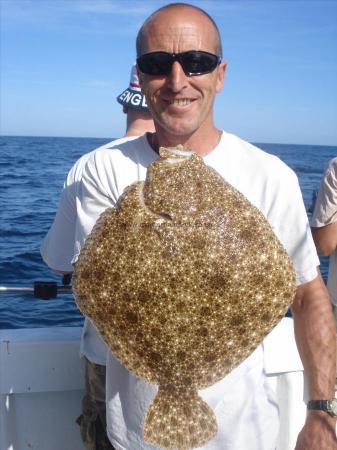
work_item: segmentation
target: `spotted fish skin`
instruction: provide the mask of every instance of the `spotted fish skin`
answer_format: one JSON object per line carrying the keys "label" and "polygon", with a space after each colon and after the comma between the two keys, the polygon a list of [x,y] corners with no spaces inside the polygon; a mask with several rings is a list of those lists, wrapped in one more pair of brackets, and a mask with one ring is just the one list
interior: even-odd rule
{"label": "spotted fish skin", "polygon": [[216,435],[217,426],[214,414],[198,395],[197,390],[214,384],[250,355],[262,340],[281,319],[292,302],[295,291],[295,273],[290,258],[261,212],[194,153],[178,149],[161,149],[160,158],[149,166],[145,182],[135,183],[126,190],[115,207],[105,211],[98,220],[81,253],[74,272],[74,289],[77,303],[81,311],[92,319],[113,353],[131,372],[149,382],[159,384],[159,392],[148,412],[144,427],[144,440],[161,448],[183,450],[201,446]]}

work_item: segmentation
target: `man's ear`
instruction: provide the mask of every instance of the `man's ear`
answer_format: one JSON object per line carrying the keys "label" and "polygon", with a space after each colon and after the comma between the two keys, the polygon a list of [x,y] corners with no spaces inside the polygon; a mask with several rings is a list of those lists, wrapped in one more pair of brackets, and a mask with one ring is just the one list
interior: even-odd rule
{"label": "man's ear", "polygon": [[217,69],[218,73],[217,71],[216,91],[218,93],[220,93],[222,89],[222,87],[224,83],[227,67],[227,62],[223,60],[220,64]]}

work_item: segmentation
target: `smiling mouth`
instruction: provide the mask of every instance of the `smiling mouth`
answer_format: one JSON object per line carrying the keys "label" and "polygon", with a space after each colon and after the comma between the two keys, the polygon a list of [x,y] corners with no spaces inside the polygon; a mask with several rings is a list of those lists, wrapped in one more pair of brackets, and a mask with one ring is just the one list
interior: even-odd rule
{"label": "smiling mouth", "polygon": [[181,98],[177,99],[173,99],[167,100],[168,104],[172,105],[185,106],[193,102],[194,101],[193,99],[185,98]]}

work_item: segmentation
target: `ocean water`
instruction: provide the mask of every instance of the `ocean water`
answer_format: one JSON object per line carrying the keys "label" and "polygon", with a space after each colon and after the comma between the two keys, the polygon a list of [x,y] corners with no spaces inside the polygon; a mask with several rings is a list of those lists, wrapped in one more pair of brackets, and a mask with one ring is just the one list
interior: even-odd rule
{"label": "ocean water", "polygon": [[[83,154],[111,140],[107,139],[30,137],[0,137],[0,286],[32,286],[35,280],[55,280],[61,284],[61,277],[51,273],[42,260],[39,251],[40,244],[52,222],[57,206],[64,179],[72,164]],[[55,326],[74,326],[82,324],[83,318],[77,310],[72,296],[63,294],[52,300],[37,300],[30,294],[0,294],[0,329],[13,328],[25,328]],[[268,144],[256,144],[261,148],[278,156],[292,168],[298,175],[304,199],[306,205],[311,204],[312,192],[319,187],[321,177],[328,160],[337,155],[337,148],[324,146]],[[327,261],[324,257],[322,261],[322,272],[326,276],[327,268]]]}

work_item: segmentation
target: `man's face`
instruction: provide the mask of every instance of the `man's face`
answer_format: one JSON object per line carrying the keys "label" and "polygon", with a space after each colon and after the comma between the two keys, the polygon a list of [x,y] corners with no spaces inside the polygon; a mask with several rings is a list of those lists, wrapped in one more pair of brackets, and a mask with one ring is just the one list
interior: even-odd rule
{"label": "man's face", "polygon": [[[190,136],[197,130],[202,130],[201,136],[214,129],[213,120],[213,105],[215,94],[220,91],[224,80],[225,64],[221,63],[212,73],[196,76],[186,76],[179,62],[175,61],[170,74],[162,76],[152,76],[138,72],[142,89],[146,96],[148,105],[156,125],[157,132],[161,132],[168,136]],[[176,10],[168,10],[160,14],[148,24],[146,36],[143,42],[142,54],[157,51],[165,51],[171,53],[179,53],[191,50],[201,50],[217,54],[215,32],[208,19],[199,13],[189,10],[187,14],[178,14]]]}

